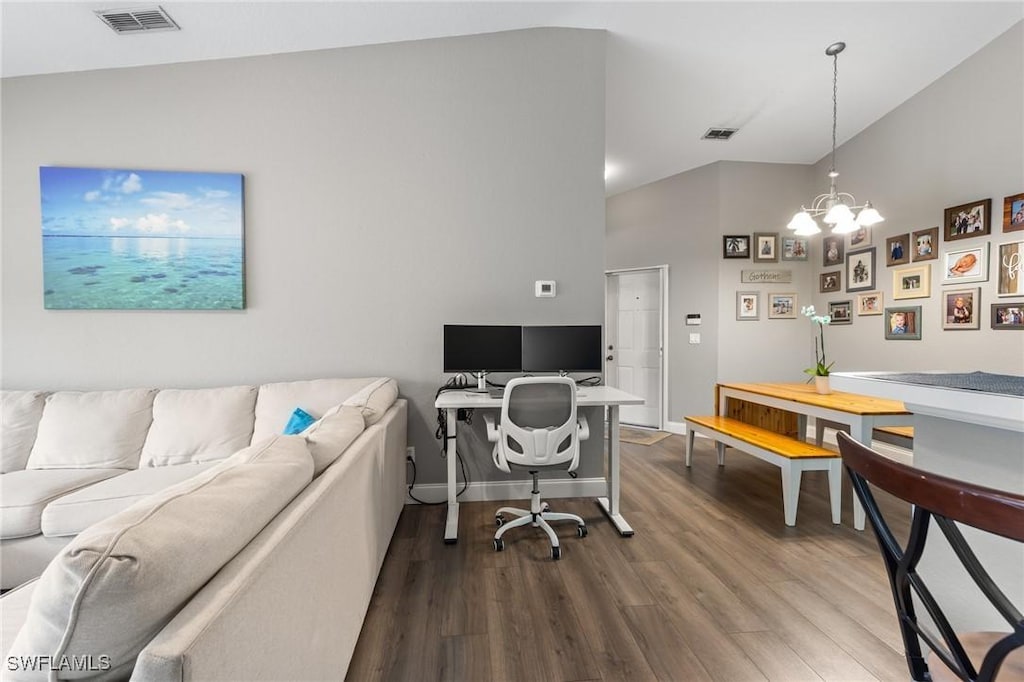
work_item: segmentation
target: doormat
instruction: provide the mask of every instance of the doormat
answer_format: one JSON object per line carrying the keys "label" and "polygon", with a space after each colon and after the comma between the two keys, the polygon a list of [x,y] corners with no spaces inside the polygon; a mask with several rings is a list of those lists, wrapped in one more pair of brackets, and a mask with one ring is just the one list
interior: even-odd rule
{"label": "doormat", "polygon": [[659,442],[669,437],[671,433],[660,431],[652,431],[627,427],[621,427],[620,432],[620,441],[634,444],[645,445],[651,445]]}

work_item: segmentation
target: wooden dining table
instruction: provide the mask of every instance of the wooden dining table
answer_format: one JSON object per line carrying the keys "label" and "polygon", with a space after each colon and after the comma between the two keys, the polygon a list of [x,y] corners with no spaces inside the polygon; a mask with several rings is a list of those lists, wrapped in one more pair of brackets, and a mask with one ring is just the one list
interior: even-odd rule
{"label": "wooden dining table", "polygon": [[[760,405],[796,414],[796,438],[806,440],[808,418],[813,417],[817,420],[825,420],[847,426],[853,439],[870,447],[874,428],[888,426],[913,426],[913,416],[900,401],[839,391],[823,394],[818,393],[813,384],[799,383],[740,383],[726,382],[716,384],[716,414],[729,415],[729,400],[736,400],[755,405]],[[858,531],[865,528],[865,513],[855,495],[853,500],[854,526]]]}

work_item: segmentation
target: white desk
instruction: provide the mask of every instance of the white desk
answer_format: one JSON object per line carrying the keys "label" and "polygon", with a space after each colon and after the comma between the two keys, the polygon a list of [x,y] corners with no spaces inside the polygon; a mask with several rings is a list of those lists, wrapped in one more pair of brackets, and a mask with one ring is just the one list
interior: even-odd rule
{"label": "white desk", "polygon": [[[619,512],[620,476],[619,405],[643,405],[643,399],[613,387],[603,386],[584,386],[577,396],[577,407],[604,406],[608,408],[608,496],[599,498],[597,502],[622,536],[633,536],[633,530]],[[492,398],[487,394],[462,391],[444,391],[435,402],[436,408],[445,410],[448,437],[445,447],[447,463],[447,518],[444,537],[445,543],[456,543],[458,536],[459,504],[457,500],[456,460],[457,410],[462,409],[501,409],[502,398]]]}

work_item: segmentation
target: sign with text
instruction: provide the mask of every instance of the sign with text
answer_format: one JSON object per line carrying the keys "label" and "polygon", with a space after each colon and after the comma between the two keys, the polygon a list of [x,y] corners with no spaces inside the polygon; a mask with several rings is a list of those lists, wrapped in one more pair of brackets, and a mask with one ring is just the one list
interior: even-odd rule
{"label": "sign with text", "polygon": [[792,270],[741,270],[741,283],[788,283],[792,282]]}

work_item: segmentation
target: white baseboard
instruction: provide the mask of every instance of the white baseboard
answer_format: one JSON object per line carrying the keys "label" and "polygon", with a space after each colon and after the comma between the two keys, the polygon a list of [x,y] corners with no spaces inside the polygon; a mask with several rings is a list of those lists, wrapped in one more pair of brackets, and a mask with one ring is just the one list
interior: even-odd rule
{"label": "white baseboard", "polygon": [[[514,481],[495,481],[471,482],[463,494],[458,497],[459,501],[529,500],[532,487],[532,480],[516,480]],[[542,478],[540,484],[542,499],[577,497],[599,497],[608,495],[607,481],[603,478],[556,480]],[[436,502],[445,501],[447,494],[447,485],[443,483],[416,485],[413,492],[418,498],[427,502]],[[417,504],[407,496],[405,504]],[[460,481],[457,489],[461,490],[462,486]]]}
{"label": "white baseboard", "polygon": [[665,431],[675,434],[680,435],[686,435],[686,426],[685,422],[679,422],[669,421],[666,422]]}

